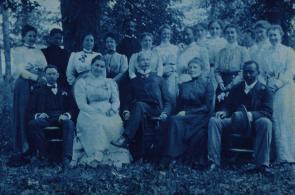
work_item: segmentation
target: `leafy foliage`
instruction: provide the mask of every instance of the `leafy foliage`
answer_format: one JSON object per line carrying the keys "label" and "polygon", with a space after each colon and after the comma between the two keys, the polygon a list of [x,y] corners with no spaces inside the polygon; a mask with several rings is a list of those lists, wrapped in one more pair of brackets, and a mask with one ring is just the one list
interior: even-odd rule
{"label": "leafy foliage", "polygon": [[171,4],[174,0],[160,0],[162,1],[154,0],[140,0],[138,1],[130,0],[114,1],[110,0],[106,5],[104,14],[102,18],[102,32],[104,33],[110,31],[117,32],[122,35],[124,33],[123,28],[124,21],[131,18],[136,20],[138,24],[138,31],[141,32],[147,31],[152,33],[156,36],[156,40],[158,40],[159,27],[164,24],[168,24],[172,26],[172,27],[176,33],[175,39],[178,39],[178,34],[182,27],[182,20],[183,14],[178,10],[171,8]]}

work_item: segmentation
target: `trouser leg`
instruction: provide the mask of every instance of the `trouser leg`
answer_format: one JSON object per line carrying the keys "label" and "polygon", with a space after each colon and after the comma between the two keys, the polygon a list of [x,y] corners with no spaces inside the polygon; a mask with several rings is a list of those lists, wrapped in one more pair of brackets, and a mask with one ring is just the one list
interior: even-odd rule
{"label": "trouser leg", "polygon": [[45,119],[34,119],[29,122],[29,134],[33,143],[33,144],[39,152],[42,157],[43,157],[46,155],[47,143],[43,129],[51,124]]}
{"label": "trouser leg", "polygon": [[63,145],[64,154],[64,158],[67,157],[71,158],[70,157],[72,156],[73,148],[74,130],[74,124],[72,120],[64,120],[60,122],[63,131],[64,147]]}
{"label": "trouser leg", "polygon": [[255,121],[254,123],[256,135],[255,139],[254,152],[256,166],[266,165],[267,166],[269,165],[270,151],[271,146],[272,130],[272,122],[267,118],[263,117]]}
{"label": "trouser leg", "polygon": [[130,117],[128,121],[127,120],[127,125],[125,130],[124,132],[124,136],[125,136],[130,140],[132,140],[135,136],[138,129],[139,129],[145,114],[151,115],[151,113],[155,113],[153,108],[149,105],[147,103],[141,102],[136,102],[130,112]]}
{"label": "trouser leg", "polygon": [[222,132],[224,129],[228,129],[230,125],[230,120],[229,118],[223,119],[219,119],[215,117],[211,117],[209,121],[208,130],[208,156],[209,160],[214,161],[212,162],[220,166],[220,162],[221,144],[221,138]]}

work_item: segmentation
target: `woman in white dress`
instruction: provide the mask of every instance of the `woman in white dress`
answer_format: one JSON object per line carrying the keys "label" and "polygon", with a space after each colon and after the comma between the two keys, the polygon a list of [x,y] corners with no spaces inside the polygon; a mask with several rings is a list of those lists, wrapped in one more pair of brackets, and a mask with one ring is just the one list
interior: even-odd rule
{"label": "woman in white dress", "polygon": [[15,153],[23,153],[25,152],[31,155],[34,149],[30,144],[32,142],[28,140],[27,131],[28,128],[27,125],[29,113],[28,106],[30,98],[31,93],[34,87],[46,83],[45,79],[42,77],[42,73],[47,64],[45,57],[40,49],[35,48],[35,45],[37,33],[37,29],[29,25],[25,25],[22,29],[23,46],[15,48],[12,52],[12,63],[14,68],[13,75],[16,79],[14,88],[13,107],[13,127],[14,149]]}
{"label": "woman in white dress", "polygon": [[119,105],[120,105],[117,87],[116,83],[112,79],[106,78],[106,69],[105,62],[102,56],[98,55],[91,61],[91,71],[85,76],[77,81],[74,89],[76,101],[80,110],[77,121],[77,135],[75,138],[73,149],[73,154],[71,166],[82,165],[88,165],[96,168],[100,164],[105,164],[112,165],[119,167],[130,162],[131,158],[128,150],[116,147],[111,145],[111,141],[116,140],[120,137],[123,131],[123,123],[118,113]]}
{"label": "woman in white dress", "polygon": [[93,51],[94,45],[94,36],[90,33],[86,33],[83,37],[82,47],[83,47],[82,51],[77,52],[73,52],[71,53],[67,67],[66,73],[67,81],[72,87],[78,77],[82,76],[82,75],[90,70],[90,67],[91,61],[95,56],[99,54],[99,53]]}
{"label": "woman in white dress", "polygon": [[267,84],[275,93],[274,97],[273,110],[274,132],[274,141],[276,152],[276,158],[277,162],[286,162],[295,163],[295,103],[294,99],[295,93],[295,85],[293,80],[295,73],[295,53],[292,48],[286,46],[281,44],[283,34],[282,28],[278,25],[272,25],[267,32],[271,45],[264,51],[263,56],[264,61],[262,62],[261,73]]}
{"label": "woman in white dress", "polygon": [[[143,34],[142,32],[140,43],[141,41],[141,50],[149,55],[151,60],[151,71],[157,73],[158,76],[162,76],[163,74],[163,66],[161,58],[156,50],[153,50],[153,36],[151,33],[145,32]],[[135,78],[136,76],[137,59],[140,52],[132,54],[132,55],[130,59],[129,66],[129,75],[130,79]]]}
{"label": "woman in white dress", "polygon": [[179,52],[179,47],[175,45],[171,44],[172,33],[172,29],[169,25],[165,24],[165,25],[161,26],[160,31],[161,36],[161,40],[160,45],[156,46],[154,49],[159,55],[161,58],[163,65],[163,76],[167,84],[168,92],[173,103],[176,103],[176,98],[178,91],[178,75],[176,71],[176,62],[177,56]]}

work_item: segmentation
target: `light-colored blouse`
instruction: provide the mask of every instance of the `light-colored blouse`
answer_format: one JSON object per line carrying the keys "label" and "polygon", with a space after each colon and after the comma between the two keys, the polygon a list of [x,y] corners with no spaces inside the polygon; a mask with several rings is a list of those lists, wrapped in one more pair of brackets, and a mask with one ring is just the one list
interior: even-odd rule
{"label": "light-colored blouse", "polygon": [[[151,72],[153,72],[157,73],[158,76],[162,76],[163,74],[163,64],[161,58],[156,50],[143,50],[140,52],[148,52],[146,53],[150,56],[151,62],[150,60],[151,66]],[[129,76],[131,79],[136,77],[136,69],[138,65],[138,55],[141,53],[139,52],[132,54],[132,55],[130,59],[129,66]]]}
{"label": "light-colored blouse", "polygon": [[20,76],[25,79],[37,80],[38,76],[37,74],[43,70],[47,65],[47,62],[45,57],[40,49],[34,48],[30,48],[23,46],[19,47],[17,47],[13,50],[12,51],[12,74],[14,78],[18,78]]}
{"label": "light-colored blouse", "polygon": [[198,46],[195,42],[192,42],[192,43],[183,49],[179,54],[177,61],[177,70],[178,74],[184,74],[187,72],[188,66],[188,62],[194,58],[197,57],[201,59],[203,61],[204,65],[204,73],[207,74],[208,74],[210,70],[209,57],[207,49],[203,47]]}
{"label": "light-colored blouse", "polygon": [[276,79],[277,85],[280,86],[287,84],[289,82],[293,82],[293,78],[295,74],[295,53],[293,49],[284,45],[280,44],[276,46],[275,47],[271,45],[263,51],[262,55],[262,59],[265,59],[261,62],[260,71],[260,72],[264,79],[264,82],[266,82],[267,78],[272,78]]}
{"label": "light-colored blouse", "polygon": [[72,52],[70,56],[66,72],[67,80],[70,85],[73,85],[76,80],[78,74],[89,71],[91,67],[91,62],[94,57],[102,54],[95,52],[89,52],[82,51],[78,52]]}
{"label": "light-colored blouse", "polygon": [[106,63],[107,75],[111,78],[112,78],[116,81],[118,81],[128,69],[128,64],[127,57],[116,52],[112,54],[106,54],[104,57]]}
{"label": "light-colored blouse", "polygon": [[[234,44],[229,44],[223,49],[219,52],[216,63],[216,68],[215,73],[216,79],[218,83],[223,82],[222,78],[220,73],[222,73],[241,72],[243,64],[247,61],[251,59],[250,58],[248,51],[245,47],[240,46],[236,43]],[[242,77],[242,74],[239,74],[239,77]]]}
{"label": "light-colored blouse", "polygon": [[227,43],[227,42],[224,38],[220,37],[216,37],[218,38],[209,38],[207,41],[207,47],[209,55],[209,58],[210,64],[214,64],[215,66],[216,62],[216,59],[220,50],[226,47]]}
{"label": "light-colored blouse", "polygon": [[174,59],[177,59],[177,56],[179,52],[179,47],[170,43],[166,44],[161,43],[161,44],[155,47],[154,49],[159,55],[160,56],[163,63],[167,62],[168,58],[174,56]]}

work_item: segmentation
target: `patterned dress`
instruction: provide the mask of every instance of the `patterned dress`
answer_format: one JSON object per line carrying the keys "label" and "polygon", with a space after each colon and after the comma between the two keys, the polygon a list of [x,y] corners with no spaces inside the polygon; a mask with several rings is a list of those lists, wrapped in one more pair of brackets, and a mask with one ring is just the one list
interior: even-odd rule
{"label": "patterned dress", "polygon": [[100,54],[101,53],[80,51],[81,52],[72,52],[70,56],[66,72],[67,82],[68,80],[69,85],[73,85],[78,77],[85,73],[89,71],[91,67],[91,60],[96,56]]}
{"label": "patterned dress", "polygon": [[[116,140],[120,137],[123,131],[123,126],[122,121],[118,113],[119,105],[119,98],[116,84],[112,79],[100,78],[95,78],[90,72],[86,77],[78,80],[75,85],[75,98],[80,110],[77,121],[77,135],[74,142],[72,161],[76,164],[88,165],[93,166],[97,166],[98,163],[112,165],[119,167],[130,162],[131,158],[128,150],[116,147],[111,144],[111,141]],[[108,117],[107,112],[111,109],[116,113],[113,115]]]}

